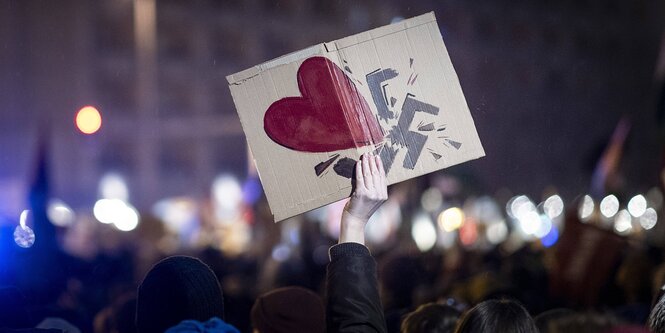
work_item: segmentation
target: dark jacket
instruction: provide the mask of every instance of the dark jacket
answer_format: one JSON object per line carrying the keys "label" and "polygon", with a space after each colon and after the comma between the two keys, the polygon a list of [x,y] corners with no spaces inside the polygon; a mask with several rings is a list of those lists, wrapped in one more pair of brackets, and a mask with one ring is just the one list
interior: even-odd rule
{"label": "dark jacket", "polygon": [[357,243],[341,243],[330,248],[330,262],[327,268],[326,295],[326,320],[328,333],[347,332],[387,332],[383,311],[379,296],[376,272],[376,262],[366,247]]}

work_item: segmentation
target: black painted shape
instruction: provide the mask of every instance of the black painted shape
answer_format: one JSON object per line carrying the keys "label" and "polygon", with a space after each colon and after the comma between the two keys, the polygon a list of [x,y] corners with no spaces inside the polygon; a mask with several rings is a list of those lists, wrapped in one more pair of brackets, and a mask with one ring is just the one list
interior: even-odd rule
{"label": "black painted shape", "polygon": [[314,167],[316,175],[319,176],[340,156],[339,154],[335,154],[329,159],[325,161],[318,164]]}
{"label": "black painted shape", "polygon": [[390,99],[390,106],[393,107],[394,107],[395,103],[396,105],[397,99],[393,97],[392,97]]}
{"label": "black painted shape", "polygon": [[423,112],[435,115],[439,114],[439,108],[430,104],[418,100],[414,98],[415,96],[411,94],[407,94],[406,98],[402,106],[402,111],[397,126],[399,129],[400,134],[397,138],[407,149],[407,155],[402,165],[406,168],[411,169],[415,168],[415,164],[416,164],[427,139],[427,136],[409,130],[409,128],[414,119],[416,112]]}
{"label": "black painted shape", "polygon": [[437,161],[442,158],[442,155],[438,154],[434,152],[430,152],[436,161]]}
{"label": "black painted shape", "polygon": [[351,70],[348,66],[344,66],[344,69],[350,73],[353,74]]}
{"label": "black painted shape", "polygon": [[418,126],[418,130],[421,131],[433,131],[435,129],[434,124],[435,123],[427,123],[429,124],[420,125]]}
{"label": "black painted shape", "polygon": [[403,147],[406,145],[405,141],[401,132],[400,128],[396,126],[393,126],[389,131],[386,137],[391,143],[392,144],[399,145]]}
{"label": "black painted shape", "polygon": [[379,153],[379,155],[382,161],[384,169],[386,174],[389,172],[391,167],[394,162],[396,156],[399,149],[393,147],[386,144],[387,145],[384,145]]}
{"label": "black painted shape", "polygon": [[391,68],[382,69],[384,70],[379,69],[366,75],[366,78],[371,95],[377,110],[378,116],[384,120],[391,119],[395,116],[388,108],[387,104],[383,101],[387,100],[382,90],[383,89],[382,84],[383,82],[398,76],[398,72]]}
{"label": "black painted shape", "polygon": [[462,143],[448,139],[445,140],[455,148],[458,150],[459,150],[462,144]]}
{"label": "black painted shape", "polygon": [[405,134],[405,138],[407,141],[407,154],[403,162],[403,167],[409,169],[414,169],[417,162],[427,139],[427,136],[419,133],[410,131]]}
{"label": "black painted shape", "polygon": [[333,170],[340,176],[351,179],[353,177],[356,161],[350,158],[346,157],[345,157],[341,159],[334,165]]}

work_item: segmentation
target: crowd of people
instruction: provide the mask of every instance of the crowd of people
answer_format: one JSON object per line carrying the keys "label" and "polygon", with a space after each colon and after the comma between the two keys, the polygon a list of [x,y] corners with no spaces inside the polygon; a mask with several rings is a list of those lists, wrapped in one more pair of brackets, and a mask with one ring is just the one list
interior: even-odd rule
{"label": "crowd of people", "polygon": [[386,250],[371,252],[365,243],[365,228],[370,218],[388,197],[385,174],[380,158],[366,153],[356,165],[353,193],[341,216],[339,240],[328,249],[328,261],[320,262],[306,255],[278,263],[257,262],[243,257],[229,258],[219,251],[208,249],[194,255],[172,255],[160,260],[150,268],[137,285],[133,279],[135,263],[142,253],[123,251],[98,256],[90,266],[53,251],[55,244],[43,244],[27,251],[14,253],[0,272],[4,285],[0,287],[0,332],[93,332],[97,333],[206,332],[391,332],[414,333],[437,332],[599,332],[665,332],[665,299],[662,294],[665,275],[659,251],[639,244],[627,244],[618,261],[609,268],[611,278],[586,288],[597,290],[595,297],[574,299],[558,296],[548,273],[552,258],[542,247],[528,245],[507,255],[498,248],[484,252],[456,250],[418,254]]}

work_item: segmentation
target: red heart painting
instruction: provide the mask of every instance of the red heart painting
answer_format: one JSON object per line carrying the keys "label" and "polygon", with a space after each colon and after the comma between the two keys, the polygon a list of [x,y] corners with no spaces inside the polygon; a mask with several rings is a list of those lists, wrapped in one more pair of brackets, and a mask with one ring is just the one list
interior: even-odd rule
{"label": "red heart painting", "polygon": [[383,131],[364,98],[358,91],[354,84],[336,64],[324,57],[313,57],[305,60],[298,69],[297,76],[298,84],[302,97],[286,97],[271,104],[264,115],[264,128],[266,133],[274,142],[291,149],[304,152],[329,152],[377,143],[383,141]]}

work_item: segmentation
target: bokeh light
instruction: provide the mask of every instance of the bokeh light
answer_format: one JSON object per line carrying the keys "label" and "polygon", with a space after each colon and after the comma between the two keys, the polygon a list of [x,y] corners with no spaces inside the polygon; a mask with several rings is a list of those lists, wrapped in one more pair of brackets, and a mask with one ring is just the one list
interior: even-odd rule
{"label": "bokeh light", "polygon": [[469,246],[474,245],[478,238],[478,224],[473,221],[466,221],[459,229],[459,236],[461,243],[465,245],[465,246]]}
{"label": "bokeh light", "polygon": [[637,218],[643,215],[647,208],[647,203],[646,199],[642,194],[632,197],[627,206],[628,211],[632,216]]}
{"label": "bokeh light", "polygon": [[564,203],[562,199],[559,195],[553,195],[546,199],[543,204],[543,208],[544,212],[550,219],[554,219],[562,214],[564,210]]}
{"label": "bokeh light", "polygon": [[616,215],[614,222],[614,230],[618,233],[623,235],[629,233],[632,229],[632,218],[630,213],[626,210],[622,208]]}
{"label": "bokeh light", "polygon": [[656,210],[653,208],[647,208],[644,213],[639,219],[639,223],[645,230],[649,230],[653,228],[657,223],[658,218]]}
{"label": "bokeh light", "polygon": [[493,223],[488,226],[486,230],[486,237],[488,241],[492,244],[499,244],[507,238],[508,234],[508,229],[506,224],[503,220],[499,222]]}
{"label": "bokeh light", "polygon": [[279,262],[283,262],[290,258],[292,251],[290,247],[287,244],[281,243],[274,247],[271,253],[272,258],[276,261]]}
{"label": "bokeh light", "polygon": [[554,245],[555,245],[559,238],[559,233],[558,229],[554,226],[553,226],[548,234],[541,238],[541,244],[546,248],[548,248]]}
{"label": "bokeh light", "polygon": [[102,122],[101,114],[95,107],[91,106],[85,106],[78,111],[76,115],[75,122],[78,129],[84,134],[94,134],[101,128]]}
{"label": "bokeh light", "polygon": [[19,246],[23,248],[30,248],[34,244],[36,237],[34,232],[27,224],[27,220],[31,211],[24,209],[20,215],[19,221],[19,225],[14,229],[13,235],[15,243]]}
{"label": "bokeh light", "polygon": [[441,206],[443,202],[442,194],[440,190],[434,187],[430,187],[430,188],[424,191],[421,197],[421,205],[426,211],[430,212],[434,212],[438,210]]}
{"label": "bokeh light", "polygon": [[243,197],[243,192],[240,183],[236,177],[227,174],[218,176],[214,181],[212,187],[212,192],[214,201],[215,215],[221,222],[229,222],[236,219],[240,216],[240,210]]}
{"label": "bokeh light", "polygon": [[122,201],[129,201],[129,191],[128,186],[126,182],[122,176],[116,173],[110,172],[103,175],[99,182],[98,190],[100,198],[109,199],[118,199]]}
{"label": "bokeh light", "polygon": [[585,195],[580,203],[578,210],[578,216],[580,220],[584,222],[588,221],[591,217],[593,213],[595,208],[595,204],[593,200],[589,195]]}
{"label": "bokeh light", "polygon": [[98,221],[105,224],[113,224],[118,229],[122,231],[131,231],[139,224],[139,215],[136,209],[131,205],[119,199],[100,199],[95,204],[93,208],[93,214]]}
{"label": "bokeh light", "polygon": [[439,214],[438,219],[438,223],[440,228],[446,232],[450,232],[455,230],[461,227],[464,222],[465,217],[464,213],[460,208],[456,207],[452,207],[445,210]]}
{"label": "bokeh light", "polygon": [[618,198],[614,195],[609,195],[602,199],[599,207],[602,215],[607,218],[611,218],[615,216],[619,210],[619,202]]}
{"label": "bokeh light", "polygon": [[126,203],[125,207],[122,211],[118,213],[118,218],[113,223],[116,228],[122,231],[129,231],[133,230],[138,226],[139,220],[139,214],[137,210],[131,205]]}
{"label": "bokeh light", "polygon": [[429,251],[436,243],[437,237],[436,227],[435,229],[434,223],[427,213],[419,213],[414,219],[413,224],[411,229],[411,233],[412,237],[416,244],[416,245],[421,252]]}
{"label": "bokeh light", "polygon": [[539,238],[542,238],[549,234],[553,227],[553,225],[552,221],[549,216],[545,214],[541,214],[540,216],[540,220],[538,226],[534,232],[533,231],[533,235]]}
{"label": "bokeh light", "polygon": [[76,218],[75,214],[71,208],[65,203],[61,200],[57,199],[53,199],[49,201],[47,208],[47,215],[51,223],[57,226],[62,227],[66,227],[72,225]]}
{"label": "bokeh light", "polygon": [[541,218],[537,211],[535,210],[522,213],[518,219],[519,224],[520,228],[525,234],[529,235],[533,235],[537,232],[540,227],[541,223]]}
{"label": "bokeh light", "polygon": [[163,221],[167,228],[172,231],[178,233],[183,233],[188,231],[197,224],[198,206],[194,200],[182,197],[162,199],[154,205],[152,211],[159,219]]}

